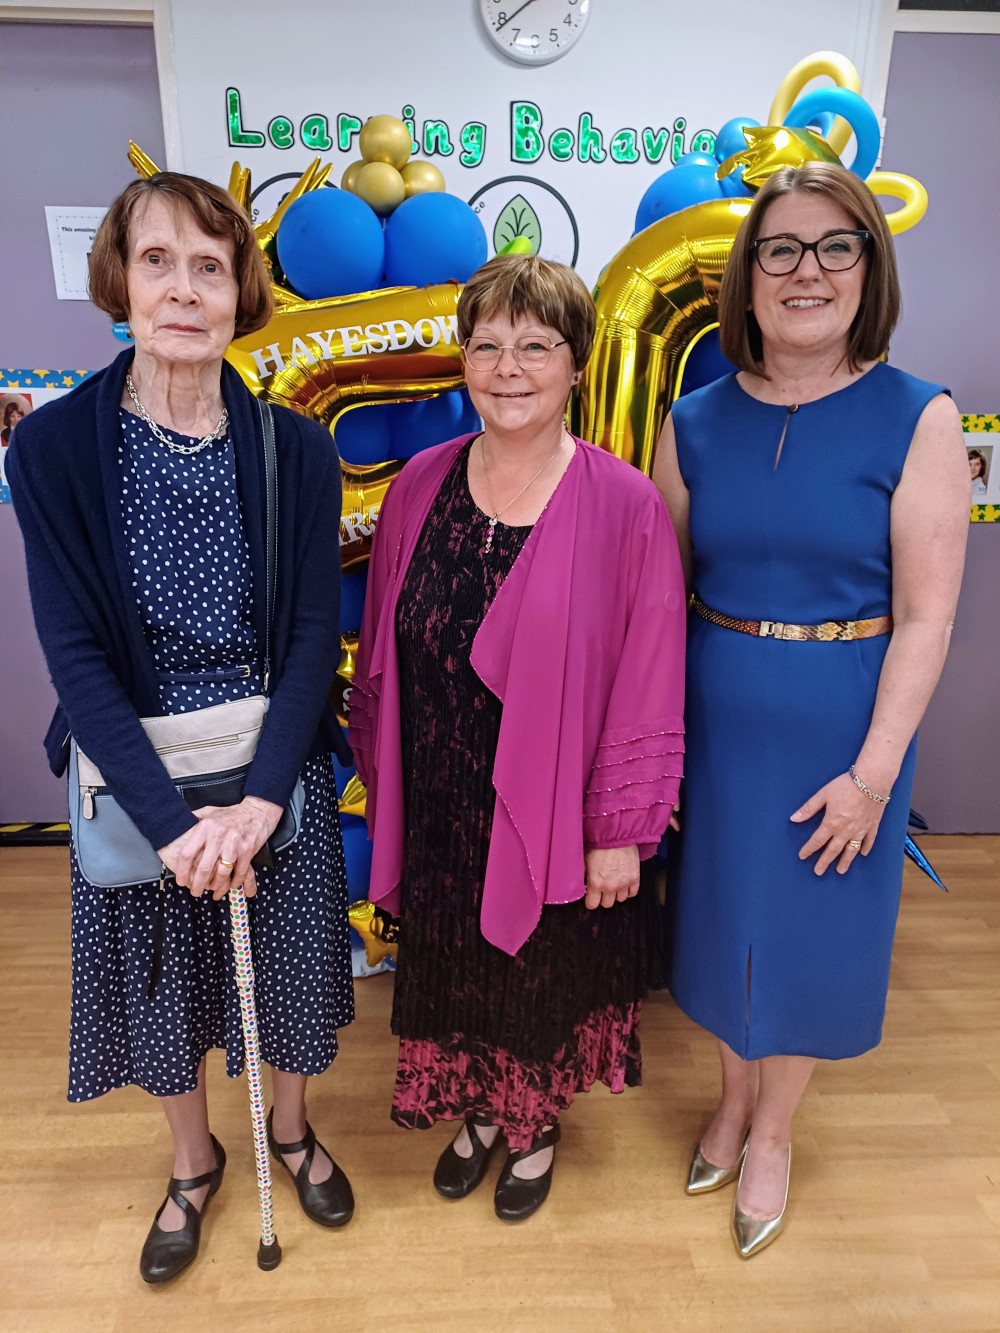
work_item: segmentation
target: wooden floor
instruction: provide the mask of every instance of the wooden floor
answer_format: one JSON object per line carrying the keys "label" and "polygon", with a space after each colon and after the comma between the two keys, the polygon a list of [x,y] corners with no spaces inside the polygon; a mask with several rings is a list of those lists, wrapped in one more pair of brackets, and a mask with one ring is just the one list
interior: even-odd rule
{"label": "wooden floor", "polygon": [[4,1333],[127,1333],[166,1330],[397,1331],[702,1333],[834,1333],[965,1333],[1000,1329],[1000,838],[926,838],[921,845],[952,890],[946,897],[908,864],[883,1046],[858,1061],[820,1065],[798,1116],[788,1229],[775,1246],[747,1264],[737,1259],[727,1232],[732,1189],[694,1200],[682,1193],[688,1158],[717,1093],[713,1043],[660,994],[647,1003],[644,1020],[645,1085],[618,1098],[596,1089],[566,1115],[552,1196],[538,1216],[518,1228],[494,1219],[490,1184],[460,1204],[441,1201],[430,1186],[433,1165],[451,1130],[406,1134],[387,1120],[395,1049],[387,1028],[392,979],[383,975],[357,985],[359,1020],[344,1034],[336,1068],[313,1085],[311,1120],[352,1178],[359,1205],[350,1227],[327,1233],[300,1215],[287,1175],[276,1181],[276,1222],[285,1260],[269,1275],[254,1265],[258,1233],[245,1084],[227,1080],[218,1053],[209,1059],[214,1128],[230,1155],[225,1184],[207,1214],[201,1257],[187,1273],[164,1288],[146,1288],[136,1272],[139,1251],[172,1164],[165,1121],[151,1098],[132,1088],[79,1107],[65,1102],[69,926],[67,852],[48,848],[0,851],[0,1021],[2,1028],[0,1327]]}

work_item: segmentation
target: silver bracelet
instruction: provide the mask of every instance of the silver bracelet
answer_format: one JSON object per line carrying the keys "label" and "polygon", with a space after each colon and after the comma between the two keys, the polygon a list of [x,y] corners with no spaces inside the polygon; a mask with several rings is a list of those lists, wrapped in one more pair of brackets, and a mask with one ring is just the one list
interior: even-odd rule
{"label": "silver bracelet", "polygon": [[871,790],[862,780],[857,774],[852,764],[848,771],[849,775],[854,783],[869,799],[878,804],[883,805],[888,804],[891,798],[889,795],[881,795]]}

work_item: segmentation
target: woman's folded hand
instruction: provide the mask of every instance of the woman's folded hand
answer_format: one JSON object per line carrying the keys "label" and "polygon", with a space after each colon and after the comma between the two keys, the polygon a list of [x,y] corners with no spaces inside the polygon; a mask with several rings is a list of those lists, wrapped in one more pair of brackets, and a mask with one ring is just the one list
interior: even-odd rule
{"label": "woman's folded hand", "polygon": [[250,861],[275,830],[282,816],[282,807],[257,797],[245,797],[238,805],[226,807],[206,806],[194,811],[198,823],[159,852],[161,860],[173,873],[179,886],[188,887],[193,896],[199,897],[208,892],[216,899],[222,898],[234,884],[242,886],[248,898],[256,893],[256,879]]}

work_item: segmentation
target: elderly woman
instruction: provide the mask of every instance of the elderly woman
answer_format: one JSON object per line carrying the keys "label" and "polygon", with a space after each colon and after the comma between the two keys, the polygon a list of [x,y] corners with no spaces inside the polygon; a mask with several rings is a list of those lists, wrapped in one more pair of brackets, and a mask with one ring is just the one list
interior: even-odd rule
{"label": "elderly woman", "polygon": [[[294,1176],[302,1206],[311,1218],[330,1227],[348,1221],[354,1206],[349,1183],[316,1141],[305,1115],[306,1077],[325,1071],[337,1052],[337,1028],[353,1018],[344,869],[330,751],[346,751],[325,698],[338,661],[340,465],[327,432],[280,407],[273,410],[277,463],[277,561],[273,624],[267,622],[263,412],[223,357],[233,336],[262,328],[271,314],[270,289],[250,221],[229,195],[205,181],[164,172],[128,187],[110,207],[90,255],[92,299],[115,319],[129,319],[136,345],[65,398],[32,413],[18,428],[7,460],[11,487],[24,536],[36,625],[60,702],[46,741],[54,773],[65,770],[70,734],[99,769],[113,795],[174,876],[163,896],[152,882],[109,891],[88,882],[71,854],[73,979],[69,1099],[82,1102],[133,1082],[161,1100],[173,1140],[175,1170],[142,1252],[139,1271],[148,1283],[168,1280],[196,1257],[204,1205],[221,1183],[226,1154],[208,1129],[205,1053],[224,1046],[231,1076],[242,1068],[243,1048],[229,943],[227,891],[236,882],[255,898],[251,916],[262,1054],[273,1068],[272,1149]],[[271,700],[239,804],[189,809],[140,725],[140,717],[187,712],[266,692]],[[275,829],[300,774],[307,793],[298,840],[257,874],[250,864]],[[158,895],[163,903],[162,975],[154,990],[149,984]]]}
{"label": "elderly woman", "polygon": [[616,1091],[640,1081],[638,1022],[644,983],[638,883],[640,858],[652,854],[670,816],[680,776],[684,596],[678,553],[664,505],[649,481],[621,461],[570,436],[563,425],[567,398],[589,356],[596,316],[588,291],[571,269],[531,256],[502,256],[471,277],[457,306],[467,385],[484,430],[432,448],[409,462],[388,493],[376,533],[349,719],[358,772],[368,787],[368,822],[374,844],[371,897],[402,916],[392,1025],[401,1040],[392,1115],[404,1127],[426,1127],[443,1118],[466,1122],[436,1165],[434,1187],[447,1199],[464,1197],[481,1182],[496,1141],[505,1137],[509,1152],[494,1193],[497,1216],[514,1222],[533,1214],[549,1193],[559,1114],[597,1079]]}
{"label": "elderly woman", "polygon": [[791,1157],[791,1119],[817,1060],[857,1056],[880,1042],[915,757],[914,734],[943,665],[960,583],[968,515],[968,477],[958,413],[944,391],[880,362],[898,315],[899,293],[891,238],[877,200],[857,178],[836,164],[780,170],[762,187],[738,234],[723,282],[719,310],[722,349],[740,371],[677,401],[663,431],[653,472],[673,518],[694,599],[688,655],[688,763],[679,867],[672,883],[674,922],[671,989],[681,1009],[719,1038],[723,1097],[690,1165],[688,1192],[701,1193],[739,1179],[731,1225],[738,1252],[748,1258],[774,1239],[782,1227]]}

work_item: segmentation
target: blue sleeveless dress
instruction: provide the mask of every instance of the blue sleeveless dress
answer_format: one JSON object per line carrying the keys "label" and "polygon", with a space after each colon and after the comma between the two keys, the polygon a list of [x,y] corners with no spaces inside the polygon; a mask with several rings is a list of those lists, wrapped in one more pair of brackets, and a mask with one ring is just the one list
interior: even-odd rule
{"label": "blue sleeveless dress", "polygon": [[[687,662],[686,775],[682,796],[683,833],[675,846],[668,894],[672,919],[671,990],[680,1008],[747,1060],[785,1053],[833,1059],[858,1055],[880,1042],[916,752],[911,743],[869,856],[856,857],[847,874],[814,875],[815,858],[800,862],[796,854],[822,820],[793,824],[788,817],[811,795],[854,762],[866,737],[889,636],[833,643],[760,639],[710,624],[692,612]],[[740,618],[806,624],[883,616],[891,611],[890,505],[918,419],[928,402],[943,390],[879,362],[863,378],[791,414],[779,464],[774,466],[787,409],[751,398],[732,375],[680,399],[672,408],[680,471],[690,493],[694,591],[709,608]]]}

